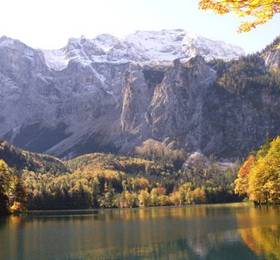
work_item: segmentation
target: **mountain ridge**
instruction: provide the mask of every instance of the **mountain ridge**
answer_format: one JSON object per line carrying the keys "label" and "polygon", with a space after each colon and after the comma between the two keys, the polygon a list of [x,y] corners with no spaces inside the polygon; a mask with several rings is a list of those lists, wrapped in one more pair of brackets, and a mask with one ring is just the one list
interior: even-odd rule
{"label": "mountain ridge", "polygon": [[[33,49],[42,53],[45,60],[45,64],[51,69],[59,71],[65,69],[71,61],[79,62],[85,66],[89,65],[90,62],[101,62],[124,63],[130,62],[143,63],[169,63],[178,58],[185,58],[189,59],[197,55],[203,56],[207,61],[215,58],[227,60],[236,59],[246,53],[239,47],[229,44],[222,41],[212,40],[206,38],[186,31],[181,29],[175,29],[173,30],[149,31],[137,31],[122,38],[118,38],[109,34],[105,34],[97,35],[95,38],[89,39],[83,36],[79,38],[70,38],[66,46],[58,49],[49,50],[45,49]],[[4,45],[8,46],[18,44],[25,45],[29,50],[33,48],[26,45],[20,41],[4,36],[0,38],[0,46]]]}

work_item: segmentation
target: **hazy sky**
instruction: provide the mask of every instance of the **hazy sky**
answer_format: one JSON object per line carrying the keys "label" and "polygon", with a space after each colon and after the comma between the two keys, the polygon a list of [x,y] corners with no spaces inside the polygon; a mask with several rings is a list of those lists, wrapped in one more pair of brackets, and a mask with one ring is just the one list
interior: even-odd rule
{"label": "hazy sky", "polygon": [[248,52],[259,50],[269,43],[280,34],[280,16],[276,17],[269,23],[260,27],[252,32],[240,34],[236,33],[240,19],[232,15],[222,16],[217,15],[211,12],[206,12],[198,10],[198,0],[78,0],[2,0],[0,3],[0,35],[4,35],[18,39],[33,47],[40,48],[59,48],[65,46],[69,37],[77,37],[84,35],[89,38],[92,38],[98,34],[105,33],[109,33],[118,36],[123,36],[138,30],[156,30],[181,28],[214,39],[222,40],[242,47]]}

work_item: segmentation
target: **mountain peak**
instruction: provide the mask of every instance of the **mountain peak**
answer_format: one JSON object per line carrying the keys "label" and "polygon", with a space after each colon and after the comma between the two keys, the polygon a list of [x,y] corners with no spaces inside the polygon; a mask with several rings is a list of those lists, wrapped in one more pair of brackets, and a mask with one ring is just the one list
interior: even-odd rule
{"label": "mountain peak", "polygon": [[[131,62],[141,64],[170,64],[177,59],[183,59],[187,60],[198,55],[202,56],[207,61],[217,59],[221,59],[226,61],[239,58],[244,55],[244,51],[239,47],[235,46],[219,41],[212,40],[186,31],[182,29],[165,30],[159,31],[136,31],[135,33],[128,35],[122,39],[109,34],[102,34],[90,39],[83,36],[76,38],[70,38],[66,46],[57,50],[40,50],[43,54],[45,63],[51,70],[60,71],[66,68],[71,61],[78,63],[83,66],[88,66],[92,63],[113,63],[121,64]],[[17,40],[4,36],[0,37],[0,47],[6,48],[23,50],[25,52],[37,51]]]}
{"label": "mountain peak", "polygon": [[0,39],[0,47],[9,47],[17,45],[24,45],[23,43],[18,40],[8,37],[4,35],[5,36],[1,36]]}
{"label": "mountain peak", "polygon": [[[131,62],[141,64],[170,64],[177,59],[183,59],[187,60],[199,55],[207,61],[215,59],[221,59],[226,61],[239,58],[244,55],[244,51],[239,47],[228,44],[221,41],[212,40],[186,31],[182,29],[176,29],[166,30],[158,31],[137,31],[121,39],[109,34],[101,34],[91,39],[82,36],[78,38],[70,38],[66,46],[57,50],[41,50],[44,57],[45,63],[51,70],[60,71],[66,68],[71,61],[79,64],[83,66],[88,66],[92,63],[113,63],[121,64]],[[32,50],[32,48],[17,40],[2,36],[0,39],[0,47],[24,50],[24,52]]]}

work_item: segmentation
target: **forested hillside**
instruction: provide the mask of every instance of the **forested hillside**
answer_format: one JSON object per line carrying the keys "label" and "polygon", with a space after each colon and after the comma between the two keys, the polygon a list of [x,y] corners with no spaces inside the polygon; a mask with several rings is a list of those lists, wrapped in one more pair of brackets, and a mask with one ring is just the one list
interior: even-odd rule
{"label": "forested hillside", "polygon": [[[241,197],[234,194],[233,182],[236,176],[236,164],[223,164],[207,158],[201,154],[197,153],[187,156],[176,150],[172,152],[166,149],[164,154],[160,148],[149,150],[147,146],[138,148],[141,153],[138,157],[132,157],[99,153],[83,155],[68,161],[59,161],[69,172],[62,173],[58,167],[56,173],[53,166],[49,172],[41,167],[31,169],[28,163],[25,168],[20,163],[18,169],[16,162],[21,160],[23,151],[11,146],[2,157],[0,175],[2,205],[5,205],[2,212],[38,209],[76,209],[126,207],[140,207],[174,205],[186,205],[196,203],[207,203],[240,201]],[[12,169],[10,164],[6,164],[3,159],[10,155],[12,149],[18,152],[13,154]],[[32,163],[39,155],[29,152],[29,159]],[[153,160],[149,157],[158,158]]]}
{"label": "forested hillside", "polygon": [[4,160],[10,167],[20,171],[24,169],[39,172],[63,173],[69,172],[69,170],[64,163],[59,159],[49,155],[29,152],[18,148],[12,145],[5,141],[0,140],[0,159]]}

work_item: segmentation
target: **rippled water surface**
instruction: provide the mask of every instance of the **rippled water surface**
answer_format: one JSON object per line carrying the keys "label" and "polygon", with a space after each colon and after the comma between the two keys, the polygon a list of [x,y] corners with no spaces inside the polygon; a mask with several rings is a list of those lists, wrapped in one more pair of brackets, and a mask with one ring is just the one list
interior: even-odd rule
{"label": "rippled water surface", "polygon": [[157,208],[139,209],[107,210],[95,211],[85,214],[69,212],[65,214],[53,213],[19,217],[14,216],[0,219],[0,259],[77,259],[211,259],[216,260],[223,259],[280,259],[280,208],[267,207],[257,208],[243,204],[232,204],[230,205],[211,205],[193,206],[182,208]]}

